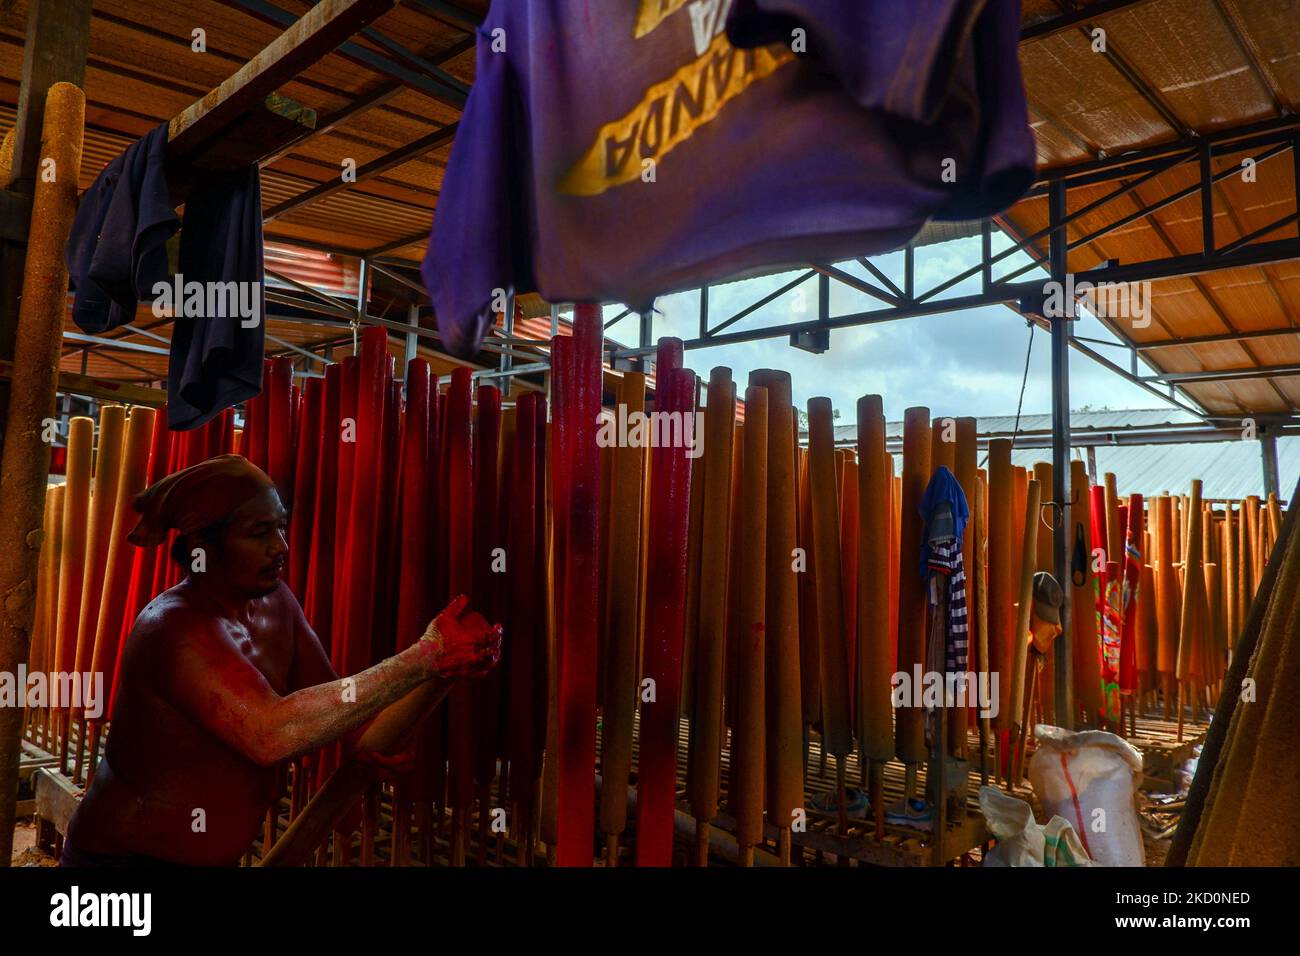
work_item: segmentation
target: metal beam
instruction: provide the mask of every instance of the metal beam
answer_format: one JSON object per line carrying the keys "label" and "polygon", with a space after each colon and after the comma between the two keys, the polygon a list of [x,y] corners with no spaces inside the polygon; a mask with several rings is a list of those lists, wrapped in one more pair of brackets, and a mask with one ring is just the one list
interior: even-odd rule
{"label": "metal beam", "polygon": [[342,108],[324,117],[318,117],[313,128],[304,130],[300,135],[260,161],[260,165],[264,167],[273,164],[311,139],[331,131],[364,112],[380,105],[404,89],[401,83],[389,82],[380,85],[352,99]]}
{"label": "metal beam", "polygon": [[[1156,425],[1119,426],[1111,428],[1080,427],[1071,430],[1070,443],[1072,451],[1078,449],[1092,450],[1097,448],[1174,445],[1237,442],[1241,440],[1242,432],[1240,425],[1215,425],[1193,422]],[[1016,450],[1051,449],[1054,437],[1051,428],[1015,431],[1014,436]],[[1268,429],[1277,437],[1300,436],[1300,419],[1292,419],[1292,425],[1269,425]],[[976,439],[980,448],[985,449],[990,441],[1000,438],[1011,438],[1014,434],[1008,430],[980,431]],[[856,441],[856,434],[849,434],[836,439],[836,447],[851,447]],[[887,436],[887,445],[901,447],[901,432]],[[901,428],[901,423],[888,423],[890,428]]]}
{"label": "metal beam", "polygon": [[[282,282],[327,306],[330,311],[343,317],[347,317],[351,311],[355,311],[355,304],[350,306],[342,300],[274,270],[265,269],[265,275],[272,277],[277,281]],[[272,297],[268,291],[268,298]]]}
{"label": "metal beam", "polygon": [[322,365],[326,365],[331,364],[322,357],[310,351],[288,341],[273,335],[268,332],[264,334],[267,340],[287,350],[305,357]]}
{"label": "metal beam", "polygon": [[1149,0],[1098,0],[1085,8],[1075,10],[1055,17],[1040,21],[1022,29],[1020,39],[1021,43],[1039,39],[1062,32],[1085,22],[1125,9],[1139,6]]}
{"label": "metal beam", "polygon": [[[364,112],[380,106],[407,87],[399,81],[388,81],[377,86],[365,93],[359,95],[335,112],[318,118],[314,128],[306,131],[300,136],[260,162],[264,166],[272,164],[310,139],[332,131]],[[447,62],[475,46],[475,37],[471,36],[453,45],[427,61],[434,66]]]}
{"label": "metal beam", "polygon": [[1266,497],[1270,494],[1280,494],[1279,472],[1275,432],[1269,428],[1259,429],[1257,436],[1260,444],[1263,473],[1264,492]]}
{"label": "metal beam", "polygon": [[[1230,167],[1182,189],[1140,206],[1135,210],[1113,221],[1094,228],[1084,235],[1069,241],[1068,250],[1073,251],[1133,222],[1151,218],[1155,212],[1179,202],[1198,193],[1204,193],[1216,183],[1239,174],[1240,170],[1234,167]],[[1276,142],[1271,147],[1253,158],[1257,165],[1293,149],[1292,142],[1288,141]],[[1237,251],[1237,247],[1244,244],[1239,241],[1230,245],[1213,251],[1213,255],[1226,255]],[[1008,281],[1033,268],[1031,263],[1007,274],[1001,281]],[[1249,236],[1252,240],[1280,226],[1275,224],[1262,232]],[[1135,188],[1148,178],[1146,175],[1142,180],[1129,184]],[[1190,155],[1179,162],[1190,159]],[[1210,255],[1202,251],[1201,255]]]}
{"label": "metal beam", "polygon": [[169,349],[111,338],[84,334],[65,330],[62,337],[68,341],[84,343],[91,343],[107,348],[155,355],[170,356]]}
{"label": "metal beam", "polygon": [[1167,383],[1171,384],[1245,380],[1281,377],[1292,377],[1300,375],[1300,365],[1290,364],[1271,366],[1255,366],[1243,368],[1195,372],[1165,373],[1142,377],[1145,381]]}
{"label": "metal beam", "polygon": [[[732,320],[713,328],[707,337],[685,341],[686,349],[786,337],[793,333],[868,325],[908,318],[957,312],[984,306],[1015,303],[1042,293],[1044,280],[995,283],[989,290],[950,298],[908,302],[901,305],[830,317],[823,321],[816,319],[724,333],[719,331]],[[1091,282],[1127,283],[1190,276],[1212,271],[1300,258],[1300,237],[1251,245],[1228,255],[1205,256],[1201,253],[1174,256],[1137,263],[1113,265],[1087,271],[1086,278]],[[615,357],[632,357],[643,353],[643,347],[616,350]]]}
{"label": "metal beam", "polygon": [[1300,334],[1300,328],[1289,327],[1276,329],[1250,330],[1232,333],[1222,333],[1198,336],[1191,336],[1181,339],[1171,339],[1133,343],[1138,352],[1175,347],[1193,346],[1211,344],[1219,344],[1254,339]]}
{"label": "metal beam", "polygon": [[412,329],[405,334],[404,351],[404,368],[408,367],[410,362],[418,355],[418,330],[420,326],[419,320],[420,310],[418,305],[411,304],[408,309],[407,323]]}
{"label": "metal beam", "polygon": [[[1051,319],[1052,419],[1053,440],[1052,445],[1053,477],[1052,483],[1053,567],[1064,597],[1060,615],[1061,632],[1054,643],[1054,703],[1056,722],[1066,730],[1073,730],[1075,722],[1072,688],[1072,606],[1069,567],[1073,525],[1071,520],[1069,351],[1075,307],[1071,301],[1061,314]],[[1050,270],[1053,279],[1063,283],[1067,273],[1067,234],[1063,229],[1052,232],[1049,250]],[[1055,223],[1066,216],[1066,188],[1064,182],[1053,183],[1049,198],[1049,219]]]}
{"label": "metal beam", "polygon": [[[505,338],[513,338],[515,311],[515,295],[512,290],[506,297],[502,326]],[[512,373],[515,356],[527,354],[508,348],[502,348],[499,364],[499,370],[503,373]],[[510,391],[511,374],[503,374],[504,384],[503,393],[504,397],[509,397]]]}
{"label": "metal beam", "polygon": [[427,291],[422,284],[404,276],[393,267],[387,267],[382,263],[376,263],[372,257],[367,257],[371,269],[393,280],[415,292],[423,299],[427,299]]}
{"label": "metal beam", "polygon": [[[228,134],[238,121],[300,73],[334,50],[349,37],[394,6],[397,0],[321,0],[228,79],[171,120],[169,126],[169,155],[192,157]],[[265,152],[280,148],[278,144]]]}
{"label": "metal beam", "polygon": [[1257,146],[1264,142],[1276,142],[1284,132],[1295,130],[1300,124],[1300,115],[1286,115],[1192,137],[1179,138],[1154,146],[1129,151],[1121,154],[1039,171],[1036,186],[1029,192],[1028,197],[1044,196],[1049,183],[1058,179],[1068,179],[1071,187],[1096,184],[1134,174],[1142,169],[1142,165],[1174,154],[1195,153],[1203,143],[1209,144],[1212,155],[1222,155]]}
{"label": "metal beam", "polygon": [[[419,57],[365,25],[386,11],[382,10],[353,29],[325,53],[332,52],[336,47],[338,53],[360,65],[399,82],[404,86],[458,109],[464,108],[468,92],[461,88],[465,85],[451,77],[444,78],[436,75],[441,72]],[[263,0],[227,0],[231,4],[260,19],[286,28],[297,19],[293,13]],[[407,61],[419,61],[416,70],[346,38],[357,33],[364,35],[371,41],[383,46],[398,46]],[[396,5],[397,0],[386,0],[389,8]]]}
{"label": "metal beam", "polygon": [[1269,65],[1257,55],[1253,45],[1247,41],[1235,14],[1225,9],[1221,0],[1211,0],[1211,6],[1231,37],[1240,55],[1250,67],[1253,75],[1270,99],[1274,113],[1281,115],[1289,111],[1280,85],[1275,78]]}
{"label": "metal beam", "polygon": [[483,22],[483,17],[477,14],[444,0],[409,0],[410,5],[440,19],[471,31],[476,30]]}
{"label": "metal beam", "polygon": [[360,253],[350,253],[366,259],[386,255],[395,251],[412,245],[418,242],[425,241],[429,238],[429,228],[419,232],[382,245]]}

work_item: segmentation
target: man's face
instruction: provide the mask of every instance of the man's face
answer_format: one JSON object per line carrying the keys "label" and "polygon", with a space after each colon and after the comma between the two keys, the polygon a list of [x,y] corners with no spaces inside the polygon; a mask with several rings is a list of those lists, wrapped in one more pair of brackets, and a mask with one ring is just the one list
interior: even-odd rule
{"label": "man's face", "polygon": [[274,489],[268,489],[235,510],[223,534],[221,553],[216,559],[217,567],[209,565],[209,569],[220,574],[236,592],[251,598],[268,595],[277,589],[285,567],[288,553],[287,534],[287,513]]}

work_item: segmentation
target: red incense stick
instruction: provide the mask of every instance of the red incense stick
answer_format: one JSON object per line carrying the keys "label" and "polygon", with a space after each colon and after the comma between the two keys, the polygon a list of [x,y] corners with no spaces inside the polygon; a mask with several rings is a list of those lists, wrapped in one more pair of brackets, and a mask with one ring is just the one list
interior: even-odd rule
{"label": "red incense stick", "polygon": [[[678,722],[686,581],[691,463],[684,448],[667,445],[652,449],[647,556],[647,573],[643,677],[654,681],[655,700],[641,702],[636,858],[637,866],[671,866],[675,796]],[[694,413],[695,373],[680,368],[680,340],[660,340],[660,360],[656,367],[656,410],[684,416]]]}

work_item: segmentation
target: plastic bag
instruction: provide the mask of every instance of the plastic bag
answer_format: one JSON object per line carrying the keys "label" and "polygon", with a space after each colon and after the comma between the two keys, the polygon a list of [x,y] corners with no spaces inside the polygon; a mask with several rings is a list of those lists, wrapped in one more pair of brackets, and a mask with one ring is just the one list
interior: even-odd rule
{"label": "plastic bag", "polygon": [[1076,830],[1090,858],[1099,866],[1145,866],[1145,857],[1135,800],[1143,765],[1141,753],[1116,734],[1102,731],[1070,732],[1054,726],[1039,725],[1034,728],[1038,746],[1028,766],[1032,787],[1046,813],[1063,816]]}
{"label": "plastic bag", "polygon": [[984,865],[992,867],[1069,867],[1094,865],[1084,849],[1078,835],[1066,819],[1054,815],[1045,827],[1035,821],[1032,809],[1028,803],[992,787],[984,786],[979,791],[980,806],[986,821],[998,843],[984,857]]}

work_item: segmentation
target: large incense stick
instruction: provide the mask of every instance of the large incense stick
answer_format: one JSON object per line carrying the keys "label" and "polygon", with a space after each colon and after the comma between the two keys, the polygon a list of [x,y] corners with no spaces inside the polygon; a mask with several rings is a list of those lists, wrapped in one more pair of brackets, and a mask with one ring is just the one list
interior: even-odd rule
{"label": "large incense stick", "polygon": [[[137,516],[133,506],[134,499],[145,487],[156,413],[153,408],[135,407],[131,413],[123,446],[110,541],[103,578],[103,598],[98,611],[90,670],[94,674],[111,675],[115,672],[121,626],[128,596],[133,554],[127,536],[134,526]],[[90,769],[86,777],[92,777],[98,757],[98,741],[106,712],[91,718],[92,737],[89,751]],[[100,700],[101,708],[108,702]]]}
{"label": "large incense stick", "polygon": [[[94,423],[90,418],[77,416],[70,419],[67,447],[62,557],[59,582],[59,606],[54,670],[59,673],[69,672],[75,668],[79,616],[88,547],[87,527],[90,501],[91,469]],[[60,737],[60,766],[65,770],[69,728],[64,709],[51,707],[55,717],[56,731]]]}
{"label": "large incense stick", "polygon": [[[117,501],[117,488],[121,477],[122,447],[125,430],[125,407],[114,405],[101,408],[95,459],[94,477],[87,531],[86,564],[83,576],[77,635],[77,649],[71,668],[79,673],[87,673],[92,663],[100,606],[104,593],[104,585]],[[70,716],[79,724],[81,719],[80,708],[73,708]],[[79,745],[76,764],[80,767],[84,739]]]}
{"label": "large incense stick", "polygon": [[1202,535],[1201,481],[1195,478],[1191,483],[1190,503],[1187,510],[1188,528],[1186,547],[1184,551],[1184,577],[1176,665],[1176,678],[1178,682],[1178,739],[1182,741],[1184,726],[1183,700],[1186,681],[1201,668],[1193,663],[1197,655],[1195,645],[1202,635],[1205,624],[1205,590],[1203,566]]}
{"label": "large incense stick", "polygon": [[[611,471],[608,591],[605,604],[607,641],[601,747],[602,778],[610,784],[601,789],[601,827],[605,835],[611,863],[617,860],[617,843],[627,824],[627,785],[630,778],[637,695],[638,645],[642,567],[642,490],[646,455],[641,443],[615,446]],[[645,412],[645,375],[639,372],[627,372],[621,384],[617,402],[629,415]],[[714,389],[710,388],[711,414]]]}
{"label": "large incense stick", "polygon": [[799,507],[797,527],[798,541],[804,569],[798,579],[801,701],[802,720],[806,728],[820,722],[822,701],[820,654],[819,609],[816,586],[817,572],[813,542],[813,531],[811,481],[809,475],[809,453],[801,449],[799,461]]}
{"label": "large incense stick", "polygon": [[[653,698],[642,697],[640,727],[636,861],[638,866],[669,866],[672,861],[673,819],[675,800],[681,662],[686,581],[687,542],[691,461],[684,447],[671,445],[654,447],[651,458],[646,600],[643,664],[644,681],[653,681]],[[656,408],[685,416],[694,414],[695,376],[691,371],[675,368],[658,375]]]}
{"label": "large incense stick", "polygon": [[535,790],[539,775],[541,751],[545,741],[547,662],[544,578],[544,446],[540,445],[545,432],[546,402],[539,394],[524,394],[518,398],[509,548],[514,567],[510,613],[510,635],[506,662],[510,706],[507,713],[511,800],[515,808],[512,824],[516,837],[518,860],[526,863],[531,850],[533,825],[536,809]]}
{"label": "large incense stick", "polygon": [[320,378],[307,379],[300,415],[295,451],[296,459],[293,470],[295,483],[290,510],[289,586],[302,604],[307,600],[308,577],[312,553],[312,537],[315,531],[315,502],[319,477],[320,434],[325,401],[325,380]]}
{"label": "large incense stick", "polygon": [[[931,429],[929,408],[914,407],[905,410],[901,512],[900,516],[899,603],[897,640],[898,650],[897,669],[912,675],[917,667],[924,667],[926,630],[926,604],[920,570],[922,525],[918,507],[932,472],[930,460]],[[896,749],[899,758],[909,765],[918,765],[927,758],[924,710],[919,707],[902,707],[895,713]]]}
{"label": "large incense stick", "polygon": [[730,516],[735,408],[735,388],[729,368],[719,367],[712,370],[708,387],[704,438],[709,457],[704,482],[701,571],[709,577],[710,586],[701,590],[695,660],[695,703],[691,728],[687,788],[697,833],[695,863],[700,866],[708,865],[709,827],[717,813],[720,782],[720,753],[723,740],[722,713],[724,666],[728,603],[726,579],[729,557]]}
{"label": "large incense stick", "polygon": [[732,735],[731,768],[728,804],[736,820],[736,836],[741,852],[741,865],[752,865],[754,847],[762,841],[765,719],[765,650],[768,435],[768,393],[766,388],[751,385],[745,392],[746,426],[744,430],[742,573],[740,583],[741,623],[737,653],[737,713]]}
{"label": "large incense stick", "polygon": [[800,666],[798,580],[793,561],[797,545],[796,426],[789,373],[777,370],[762,370],[751,374],[750,383],[767,389],[767,421],[766,562],[764,650],[767,663],[764,684],[766,703],[765,728],[766,742],[767,820],[778,832],[778,859],[787,866],[791,857],[790,832],[794,815],[803,808],[803,723]]}
{"label": "large incense stick", "polygon": [[1164,712],[1167,717],[1172,713],[1175,674],[1179,641],[1181,599],[1179,582],[1172,558],[1176,533],[1173,523],[1171,499],[1166,494],[1156,498],[1156,536],[1159,541],[1155,571],[1157,625],[1158,629],[1157,666],[1164,696]]}
{"label": "large incense stick", "polygon": [[812,490],[813,534],[817,572],[822,698],[822,748],[836,757],[837,791],[836,805],[840,808],[841,831],[845,830],[845,762],[853,746],[852,719],[849,701],[849,680],[843,604],[839,516],[831,402],[828,398],[812,398],[808,403],[810,471]]}
{"label": "large incense stick", "polygon": [[1014,755],[1014,767],[1008,786],[1017,786],[1021,778],[1024,759],[1024,735],[1033,717],[1026,717],[1026,709],[1031,703],[1025,699],[1026,672],[1030,629],[1032,618],[1032,591],[1039,520],[1040,488],[1038,481],[1031,478],[1027,483],[1024,528],[1022,542],[1016,631],[1013,663],[1011,700],[1013,717],[1016,722],[1011,736],[1016,743]]}
{"label": "large incense stick", "polygon": [[1085,463],[1075,459],[1071,464],[1070,490],[1072,505],[1069,547],[1073,548],[1081,542],[1083,560],[1082,567],[1071,567],[1072,605],[1071,625],[1074,662],[1074,693],[1077,711],[1083,712],[1087,727],[1097,726],[1102,708],[1099,635],[1097,628],[1096,602],[1091,539],[1091,497]]}
{"label": "large incense stick", "polygon": [[[444,477],[447,491],[448,553],[448,595],[469,594],[472,588],[473,537],[472,384],[469,369],[456,369],[453,374],[445,411],[443,458],[445,466]],[[467,838],[467,817],[474,799],[472,768],[474,733],[472,688],[466,684],[453,689],[449,697],[447,717],[447,802],[452,811],[452,866],[463,865]]]}
{"label": "large incense stick", "polygon": [[[472,604],[493,620],[500,620],[499,594],[507,588],[509,563],[507,559],[503,572],[500,558],[504,545],[499,493],[500,447],[504,430],[509,427],[503,419],[500,392],[495,386],[481,385],[477,389],[473,444],[473,568],[470,593]],[[478,863],[484,865],[491,813],[490,790],[496,775],[500,734],[499,723],[502,689],[502,669],[494,668],[492,672],[471,685],[474,735],[471,766],[473,778],[479,794],[479,832]]]}
{"label": "large incense stick", "polygon": [[571,374],[568,382],[556,382],[560,400],[570,404],[561,432],[567,469],[564,489],[557,488],[557,507],[567,510],[564,546],[565,569],[559,669],[559,752],[557,864],[567,866],[590,866],[592,862],[595,803],[596,636],[599,599],[599,449],[595,439],[602,396],[602,327],[600,307],[582,303],[575,308]]}
{"label": "large incense stick", "polygon": [[[1188,861],[1194,838],[1199,842],[1204,810],[1213,807],[1223,769],[1223,755],[1239,719],[1238,704],[1245,676],[1254,655],[1286,554],[1299,537],[1293,532],[1300,510],[1293,506],[1287,513],[1269,558],[1264,579],[1253,603],[1243,612],[1245,617],[1231,663],[1223,683],[1222,695],[1216,707],[1216,719],[1210,724],[1196,773],[1188,793],[1186,806],[1166,859],[1166,866],[1182,866]],[[1287,567],[1290,574],[1300,571],[1299,563],[1294,562]],[[1300,495],[1300,481],[1290,499],[1293,503]]]}
{"label": "large incense stick", "polygon": [[1008,736],[1015,721],[1011,711],[1011,677],[1015,644],[1015,583],[1012,578],[1012,511],[1013,484],[1011,458],[1011,442],[1006,439],[992,439],[989,444],[988,469],[988,547],[989,669],[999,674],[999,700],[996,721],[999,745],[1003,757],[998,761],[997,768],[999,776],[1005,771],[1005,755],[1009,755]]}
{"label": "large incense stick", "polygon": [[892,464],[885,450],[885,424],[882,399],[878,394],[859,398],[857,408],[859,472],[859,541],[858,586],[859,596],[857,672],[856,677],[858,739],[862,757],[870,762],[869,793],[879,832],[883,827],[884,804],[883,777],[884,764],[894,756],[893,713],[890,703],[891,681],[894,660],[893,635],[890,630],[889,529],[892,500]]}
{"label": "large incense stick", "polygon": [[[1055,703],[1055,683],[1056,679],[1054,654],[1047,654],[1044,658],[1038,677],[1039,683],[1038,691],[1045,723],[1056,724]],[[1037,535],[1037,547],[1034,570],[1055,574],[1054,563],[1054,528],[1040,519]],[[1034,464],[1033,477],[1039,481],[1040,497],[1051,496],[1053,487],[1053,467],[1051,462],[1039,461]]]}

